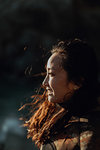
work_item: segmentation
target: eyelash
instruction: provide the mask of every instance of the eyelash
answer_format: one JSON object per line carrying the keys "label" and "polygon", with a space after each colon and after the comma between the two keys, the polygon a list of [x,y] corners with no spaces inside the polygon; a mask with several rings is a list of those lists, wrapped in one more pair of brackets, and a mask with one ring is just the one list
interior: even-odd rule
{"label": "eyelash", "polygon": [[48,73],[48,75],[55,76],[54,73]]}

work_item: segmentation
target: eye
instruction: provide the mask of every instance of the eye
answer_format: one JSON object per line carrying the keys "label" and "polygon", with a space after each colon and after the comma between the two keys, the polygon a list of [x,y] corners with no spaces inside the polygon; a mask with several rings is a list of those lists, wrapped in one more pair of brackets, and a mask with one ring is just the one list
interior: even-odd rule
{"label": "eye", "polygon": [[51,72],[49,72],[48,75],[52,77],[56,75],[55,74]]}

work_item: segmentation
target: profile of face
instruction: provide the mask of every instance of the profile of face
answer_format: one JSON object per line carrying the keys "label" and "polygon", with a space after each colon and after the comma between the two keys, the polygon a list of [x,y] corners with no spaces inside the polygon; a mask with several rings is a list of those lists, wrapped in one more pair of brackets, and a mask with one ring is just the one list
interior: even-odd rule
{"label": "profile of face", "polygon": [[75,89],[76,86],[74,82],[68,80],[68,75],[67,71],[64,70],[61,64],[62,60],[61,55],[59,53],[56,53],[52,54],[50,58],[48,60],[46,70],[47,70],[47,74],[43,82],[43,86],[46,88],[48,97],[48,101],[55,103],[61,103],[65,101],[69,100],[74,93]]}

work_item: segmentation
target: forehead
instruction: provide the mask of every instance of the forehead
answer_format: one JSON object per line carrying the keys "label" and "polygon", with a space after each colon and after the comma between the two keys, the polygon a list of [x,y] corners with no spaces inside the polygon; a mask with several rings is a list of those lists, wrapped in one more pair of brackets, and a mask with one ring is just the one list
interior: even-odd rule
{"label": "forehead", "polygon": [[47,69],[52,69],[56,70],[57,69],[61,69],[62,67],[61,63],[62,61],[61,55],[57,53],[53,53],[55,54],[52,54],[50,58],[48,60],[47,65]]}

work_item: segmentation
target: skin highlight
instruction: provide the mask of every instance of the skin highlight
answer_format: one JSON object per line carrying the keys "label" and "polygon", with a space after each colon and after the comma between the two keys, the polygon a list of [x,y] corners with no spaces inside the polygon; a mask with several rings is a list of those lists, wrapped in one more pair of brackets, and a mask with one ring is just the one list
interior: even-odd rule
{"label": "skin highlight", "polygon": [[55,53],[53,54],[52,54],[47,63],[47,68],[46,66],[47,72],[47,74],[43,82],[43,86],[46,88],[48,95],[48,101],[55,103],[62,103],[65,98],[67,100],[70,99],[74,92],[74,88],[75,86],[74,82],[68,80],[68,74],[62,67],[61,63],[62,59],[60,54],[59,53]]}

